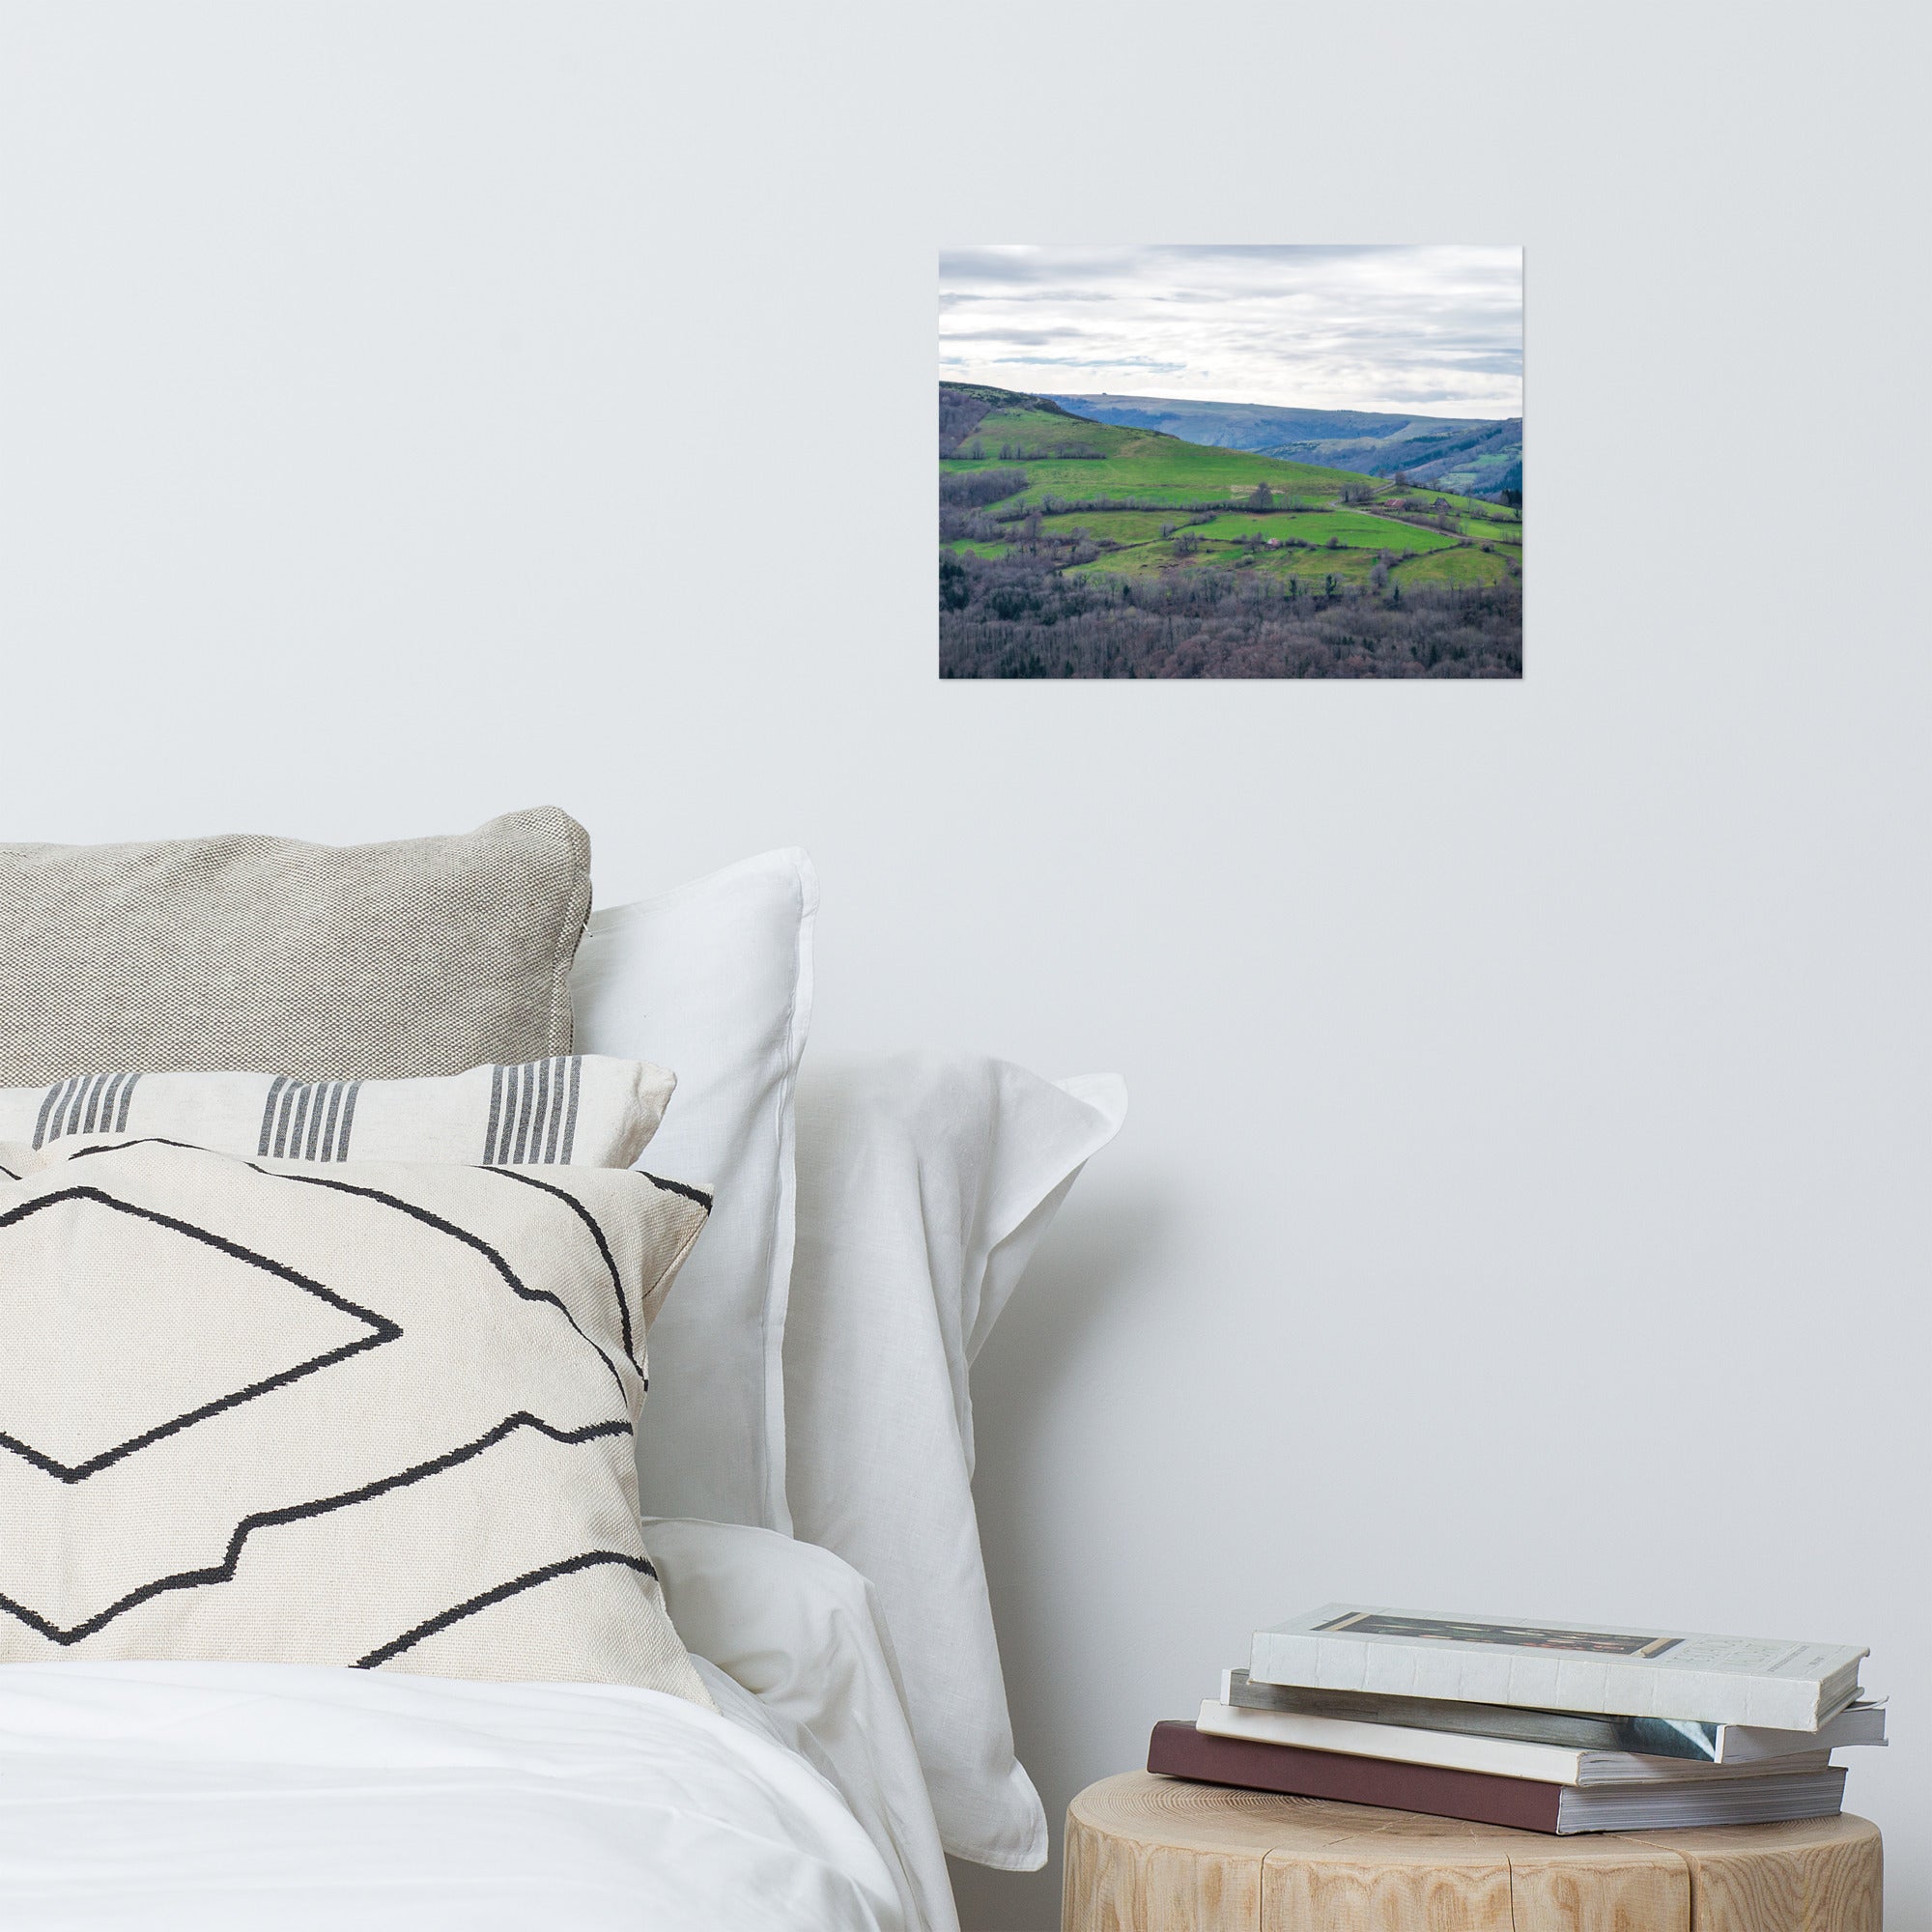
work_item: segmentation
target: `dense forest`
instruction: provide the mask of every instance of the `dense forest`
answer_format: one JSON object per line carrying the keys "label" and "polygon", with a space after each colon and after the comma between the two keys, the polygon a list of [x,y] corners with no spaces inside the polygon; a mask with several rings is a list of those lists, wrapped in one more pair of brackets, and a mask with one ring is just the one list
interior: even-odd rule
{"label": "dense forest", "polygon": [[1422,585],[1406,594],[1340,586],[1324,573],[1303,582],[1217,573],[1151,581],[1065,577],[1048,547],[1016,547],[996,560],[965,553],[941,561],[941,671],[947,677],[1511,677],[1520,674],[1520,590],[1515,582],[1463,586]]}
{"label": "dense forest", "polygon": [[1010,392],[941,385],[940,670],[944,677],[1509,677],[1521,675],[1521,495],[1520,484],[1485,498],[1190,441],[1137,427],[1086,422],[1054,404]]}

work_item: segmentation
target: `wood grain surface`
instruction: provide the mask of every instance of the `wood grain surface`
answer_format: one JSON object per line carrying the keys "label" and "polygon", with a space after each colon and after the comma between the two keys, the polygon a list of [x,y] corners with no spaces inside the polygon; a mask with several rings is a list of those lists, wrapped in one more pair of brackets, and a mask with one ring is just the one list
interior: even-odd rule
{"label": "wood grain surface", "polygon": [[1759,1827],[1558,1837],[1363,1806],[1255,1793],[1130,1772],[1091,1786],[1069,1806],[1065,1846],[1063,1932],[1880,1932],[1882,1854],[1877,1828],[1852,1816]]}

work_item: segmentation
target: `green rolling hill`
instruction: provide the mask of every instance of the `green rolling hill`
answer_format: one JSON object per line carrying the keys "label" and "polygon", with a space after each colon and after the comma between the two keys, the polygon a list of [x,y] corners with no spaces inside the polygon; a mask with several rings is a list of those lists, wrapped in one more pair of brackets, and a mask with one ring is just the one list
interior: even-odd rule
{"label": "green rolling hill", "polygon": [[1291,461],[1386,476],[1401,471],[1408,480],[1480,495],[1521,489],[1521,419],[1456,418],[1416,414],[1294,409],[1273,406],[1102,394],[1060,395],[1044,399],[1075,415],[1117,426],[1163,432],[1205,445],[1259,451]]}
{"label": "green rolling hill", "polygon": [[[1284,496],[1322,501],[1366,479],[1354,472],[1199,444],[1163,432],[1110,425],[1076,416],[1050,400],[1006,391],[942,384],[942,470],[953,472],[1024,463],[1028,481],[1021,501],[1130,497],[1158,505],[1186,505],[1211,496],[1227,501],[1263,484]],[[988,404],[947,446],[949,390],[953,422],[966,420],[961,398]]]}
{"label": "green rolling hill", "polygon": [[977,385],[940,384],[940,668],[942,677],[1520,677],[1521,513],[1519,505],[1338,465],[1187,439],[1145,424],[1098,421],[1052,398]]}
{"label": "green rolling hill", "polygon": [[[1163,577],[1219,570],[1252,571],[1319,584],[1366,582],[1378,573],[1404,582],[1498,582],[1520,571],[1521,514],[1459,494],[1400,487],[1381,475],[1183,440],[1164,431],[1082,418],[1054,399],[980,386],[941,384],[942,528],[949,499],[961,506],[951,521],[971,526],[944,537],[945,549],[984,558],[1003,557],[1019,543],[1065,547],[1061,568],[1084,576]],[[984,484],[946,481],[980,474]]]}

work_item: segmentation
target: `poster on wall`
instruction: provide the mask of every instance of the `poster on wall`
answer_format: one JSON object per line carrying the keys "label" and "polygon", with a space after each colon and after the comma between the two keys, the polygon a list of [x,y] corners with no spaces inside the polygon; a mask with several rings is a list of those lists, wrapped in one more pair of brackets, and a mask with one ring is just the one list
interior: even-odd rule
{"label": "poster on wall", "polygon": [[1522,250],[1513,245],[975,246],[941,251],[939,318],[939,668],[942,678],[1520,678],[1522,658]]}

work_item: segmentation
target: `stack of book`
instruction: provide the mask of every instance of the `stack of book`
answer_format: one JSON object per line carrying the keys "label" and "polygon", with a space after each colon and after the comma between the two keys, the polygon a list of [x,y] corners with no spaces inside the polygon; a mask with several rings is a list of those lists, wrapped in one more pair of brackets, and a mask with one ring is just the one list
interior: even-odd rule
{"label": "stack of book", "polygon": [[1256,1634],[1248,1668],[1229,1670],[1195,1720],[1156,1725],[1147,1769],[1179,1777],[1297,1796],[1337,1800],[1556,1833],[1762,1823],[1833,1814],[1840,1810],[1846,1772],[1832,1762],[1834,1748],[1886,1743],[1884,1703],[1864,1700],[1858,1679],[1866,1648],[1458,1617],[1330,1604]]}

